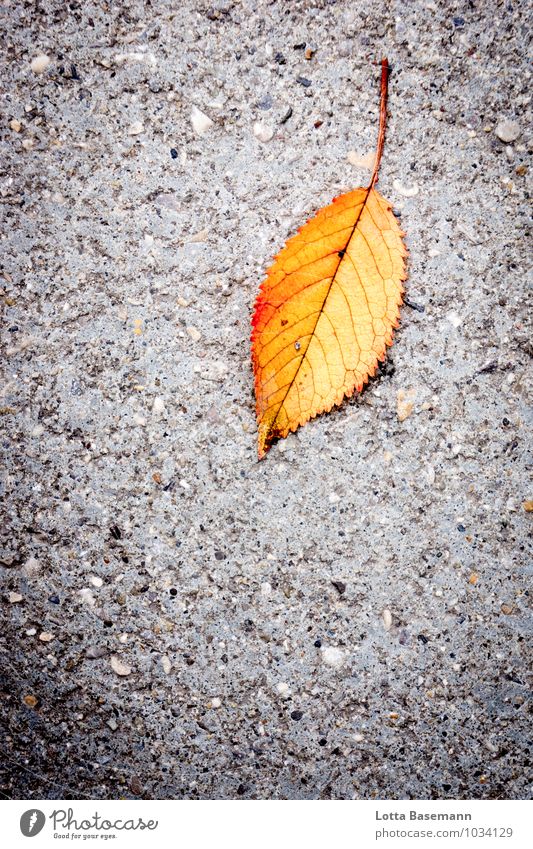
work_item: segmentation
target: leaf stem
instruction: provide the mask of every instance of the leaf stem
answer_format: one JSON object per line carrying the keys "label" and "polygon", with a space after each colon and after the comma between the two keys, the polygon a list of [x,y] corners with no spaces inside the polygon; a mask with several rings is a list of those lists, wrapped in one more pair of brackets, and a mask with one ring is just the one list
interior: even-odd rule
{"label": "leaf stem", "polygon": [[369,190],[374,186],[378,179],[378,174],[384,145],[386,128],[387,108],[388,82],[390,67],[387,58],[383,58],[381,64],[382,69],[381,82],[380,116],[378,137],[374,168],[369,186]]}

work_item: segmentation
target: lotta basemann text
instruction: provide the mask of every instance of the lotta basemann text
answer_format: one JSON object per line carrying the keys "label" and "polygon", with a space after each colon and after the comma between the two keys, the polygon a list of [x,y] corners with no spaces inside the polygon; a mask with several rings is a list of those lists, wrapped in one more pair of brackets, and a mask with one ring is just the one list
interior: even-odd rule
{"label": "lotta basemann text", "polygon": [[448,813],[422,813],[412,810],[408,812],[389,812],[387,813],[376,811],[376,820],[383,821],[387,820],[398,821],[437,821],[441,820],[448,821],[455,821],[459,820],[468,821],[472,819],[472,815],[468,813],[456,813],[452,812]]}

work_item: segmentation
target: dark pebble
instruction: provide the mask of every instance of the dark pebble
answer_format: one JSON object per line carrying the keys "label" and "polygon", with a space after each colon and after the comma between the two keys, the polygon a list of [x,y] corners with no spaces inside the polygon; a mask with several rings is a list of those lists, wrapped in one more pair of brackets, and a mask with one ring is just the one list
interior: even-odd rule
{"label": "dark pebble", "polygon": [[326,738],[321,738],[319,741],[319,745],[323,747],[323,746],[327,745],[327,741]]}
{"label": "dark pebble", "polygon": [[322,642],[321,639],[317,639],[314,643],[314,645],[316,648],[320,648],[322,646]]}
{"label": "dark pebble", "polygon": [[453,21],[454,26],[459,28],[464,26],[465,22],[464,18],[460,17],[455,17],[454,16]]}
{"label": "dark pebble", "polygon": [[417,637],[417,638],[421,643],[426,644],[429,642],[428,638],[423,634],[419,634]]}
{"label": "dark pebble", "polygon": [[344,594],[346,590],[346,585],[343,581],[337,580],[333,580],[335,581],[331,581],[332,585],[333,585],[340,595]]}
{"label": "dark pebble", "polygon": [[133,794],[137,796],[141,795],[143,791],[143,786],[140,781],[136,776],[133,776],[130,781],[130,789]]}
{"label": "dark pebble", "polygon": [[462,524],[458,524],[457,526],[457,530],[460,532],[465,532],[466,529],[465,528]]}
{"label": "dark pebble", "polygon": [[170,154],[172,158],[173,159],[177,159],[178,155],[178,152],[175,148],[171,148],[173,149],[170,149]]}
{"label": "dark pebble", "polygon": [[49,600],[49,602],[57,605],[60,604],[60,600],[58,596],[56,595],[51,595],[48,600]]}
{"label": "dark pebble", "polygon": [[258,108],[265,111],[270,109],[272,107],[273,103],[272,97],[267,93],[257,104]]}
{"label": "dark pebble", "polygon": [[281,119],[281,124],[283,124],[287,122],[292,115],[293,113],[292,107],[289,107]]}
{"label": "dark pebble", "polygon": [[172,596],[176,596],[177,594],[177,589],[175,588],[171,588],[169,591],[170,595]]}
{"label": "dark pebble", "polygon": [[425,313],[425,307],[414,302],[409,299],[410,298],[405,297],[404,300],[404,304],[410,308],[417,311],[421,313]]}
{"label": "dark pebble", "polygon": [[282,64],[286,64],[286,60],[282,53],[276,53],[273,59],[277,62],[275,63],[282,65]]}
{"label": "dark pebble", "polygon": [[303,716],[303,712],[299,710],[294,710],[296,711],[291,712],[291,718],[295,721],[299,721],[301,720]]}
{"label": "dark pebble", "polygon": [[304,77],[297,77],[297,82],[301,85],[305,87],[309,87],[312,85],[312,81]]}

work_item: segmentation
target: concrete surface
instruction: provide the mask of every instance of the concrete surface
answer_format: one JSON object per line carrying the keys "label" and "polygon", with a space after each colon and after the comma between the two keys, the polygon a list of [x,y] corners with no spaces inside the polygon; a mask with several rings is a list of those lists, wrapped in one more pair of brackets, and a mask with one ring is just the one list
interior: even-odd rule
{"label": "concrete surface", "polygon": [[[529,539],[526,390],[531,355],[526,306],[527,134],[528,130],[527,3],[262,1],[11,3],[4,5],[5,59],[2,75],[3,343],[4,542],[2,560],[2,795],[17,798],[522,798],[528,795],[527,656]],[[249,347],[250,310],[268,259],[308,216],[338,193],[366,182],[369,172],[353,163],[373,152],[377,130],[380,56],[391,60],[390,120],[379,186],[400,213],[410,252],[409,300],[385,371],[360,397],[303,428],[257,464]]]}

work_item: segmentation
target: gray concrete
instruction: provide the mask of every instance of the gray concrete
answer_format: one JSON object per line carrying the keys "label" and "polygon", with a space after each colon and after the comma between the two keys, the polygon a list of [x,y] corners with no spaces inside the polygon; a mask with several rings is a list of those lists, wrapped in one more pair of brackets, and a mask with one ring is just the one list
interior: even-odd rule
{"label": "gray concrete", "polygon": [[[376,0],[108,3],[14,2],[4,9],[7,50],[2,75],[2,167],[5,379],[1,400],[6,497],[2,582],[3,697],[2,794],[10,797],[285,798],[524,798],[528,792],[526,701],[528,571],[527,380],[532,350],[526,320],[526,216],[529,83],[525,63],[528,4],[523,0],[460,7],[451,2],[380,3]],[[377,130],[380,56],[392,62],[389,127],[379,186],[400,213],[410,253],[407,306],[385,372],[359,397],[274,447],[265,461],[257,464],[248,325],[256,290],[271,256],[307,217],[339,193],[366,182],[369,171],[351,163],[373,151]],[[214,122],[202,136],[190,124],[193,105]],[[317,51],[307,60],[302,43]]]}

